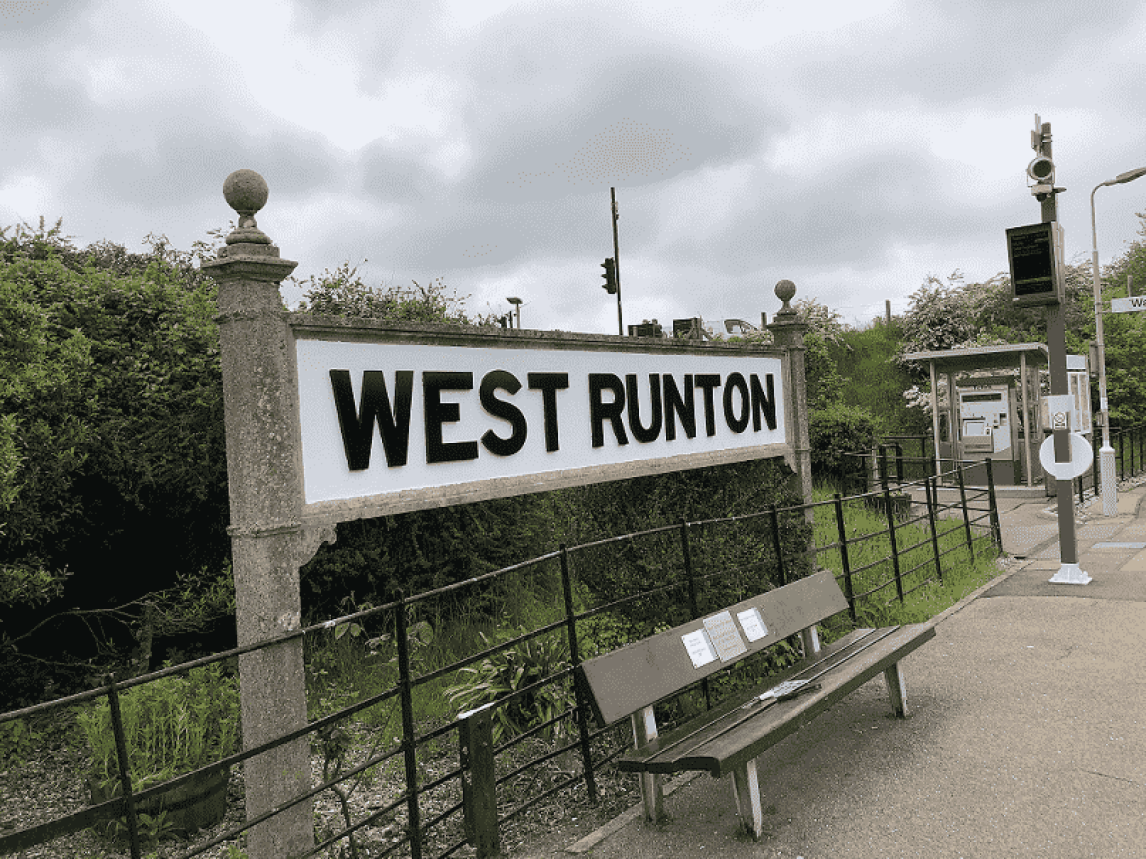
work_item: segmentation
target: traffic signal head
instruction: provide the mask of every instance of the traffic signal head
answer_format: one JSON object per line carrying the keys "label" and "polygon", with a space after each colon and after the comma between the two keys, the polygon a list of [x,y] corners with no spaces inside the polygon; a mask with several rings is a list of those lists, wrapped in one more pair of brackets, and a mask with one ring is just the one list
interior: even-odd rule
{"label": "traffic signal head", "polygon": [[606,258],[601,265],[605,270],[602,276],[606,282],[601,286],[610,294],[617,294],[617,288],[615,261],[613,258]]}

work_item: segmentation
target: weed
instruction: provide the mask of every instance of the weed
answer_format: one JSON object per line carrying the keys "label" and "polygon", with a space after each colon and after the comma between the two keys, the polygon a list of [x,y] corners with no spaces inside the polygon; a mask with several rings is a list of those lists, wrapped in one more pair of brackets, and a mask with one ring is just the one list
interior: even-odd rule
{"label": "weed", "polygon": [[[446,695],[459,710],[471,710],[517,693],[568,667],[568,646],[563,636],[551,635],[521,640],[514,646],[486,657],[475,665],[460,669],[461,682],[445,690]],[[493,717],[493,739],[496,745],[503,737],[512,736],[555,718],[574,704],[574,697],[570,686],[559,679],[519,695],[505,706],[497,708]],[[524,628],[497,630],[492,640],[483,633],[481,637],[487,648],[506,643],[527,634]],[[553,725],[542,733],[551,738],[555,732]]]}
{"label": "weed", "polygon": [[35,749],[41,739],[38,733],[23,719],[16,719],[5,723],[0,724],[0,763],[5,769],[23,764]]}

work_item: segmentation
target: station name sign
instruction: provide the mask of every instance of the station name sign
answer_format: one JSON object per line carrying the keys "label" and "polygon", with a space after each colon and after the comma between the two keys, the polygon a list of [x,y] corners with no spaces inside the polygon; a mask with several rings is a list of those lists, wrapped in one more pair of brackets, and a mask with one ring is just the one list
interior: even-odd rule
{"label": "station name sign", "polygon": [[651,472],[640,463],[671,460],[676,469],[773,454],[787,442],[781,357],[746,353],[688,354],[338,341],[298,338],[296,348],[305,503],[309,505],[422,491],[490,481],[514,482],[516,492],[493,492],[490,496],[545,489],[527,484],[544,476],[584,473],[586,478],[564,484],[605,480]]}

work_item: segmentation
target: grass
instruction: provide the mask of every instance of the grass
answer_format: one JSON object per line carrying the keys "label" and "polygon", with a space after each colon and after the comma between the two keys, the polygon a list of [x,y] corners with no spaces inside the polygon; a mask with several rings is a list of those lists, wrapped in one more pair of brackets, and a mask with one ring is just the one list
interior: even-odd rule
{"label": "grass", "polygon": [[[849,567],[854,572],[852,586],[856,600],[857,622],[870,627],[916,623],[932,618],[996,576],[998,552],[990,541],[985,512],[970,511],[972,520],[985,517],[971,525],[973,552],[967,548],[967,535],[960,508],[939,512],[936,523],[942,578],[936,573],[935,550],[926,513],[895,524],[895,534],[904,600],[898,599],[887,515],[859,499],[843,503]],[[815,546],[829,547],[841,541],[833,503],[815,507]],[[845,569],[840,548],[817,549],[817,564],[842,576]],[[817,502],[831,500],[831,489],[818,486],[815,492]],[[985,501],[969,502],[970,507],[985,507]]]}

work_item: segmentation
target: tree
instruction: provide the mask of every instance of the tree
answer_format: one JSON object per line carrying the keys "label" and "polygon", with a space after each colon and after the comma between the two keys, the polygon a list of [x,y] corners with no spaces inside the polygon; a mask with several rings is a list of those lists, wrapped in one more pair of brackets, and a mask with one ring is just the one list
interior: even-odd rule
{"label": "tree", "polygon": [[[1141,312],[1109,314],[1104,317],[1104,334],[1109,400],[1112,426],[1133,426],[1146,422],[1146,315]],[[1131,243],[1121,255],[1106,267],[1102,275],[1102,290],[1104,299],[1129,296],[1131,284],[1136,295],[1146,294],[1146,240],[1138,239]],[[1137,213],[1140,220],[1138,234],[1146,238],[1146,213]]]}
{"label": "tree", "polygon": [[[147,236],[148,252],[137,255],[107,241],[79,250],[61,230],[62,220],[50,227],[0,228],[0,546],[0,632],[4,640],[59,662],[86,661],[131,634],[129,614],[116,614],[115,629],[79,628],[43,623],[46,614],[67,625],[82,617],[70,608],[99,613],[175,584],[180,575],[214,577],[228,559],[226,476],[214,283],[195,267],[214,248],[198,241],[190,254],[172,249],[164,236]],[[1,685],[13,694],[37,679],[24,667],[5,660]],[[24,638],[32,629],[41,629],[34,640]],[[69,611],[61,615],[60,604],[65,598]]]}
{"label": "tree", "polygon": [[318,314],[400,321],[490,326],[497,323],[492,315],[470,317],[465,308],[465,299],[450,291],[440,276],[424,286],[413,280],[413,290],[394,286],[375,288],[366,285],[358,275],[357,268],[344,263],[332,271],[325,269],[322,275],[309,277],[297,284],[307,288],[298,311]]}

